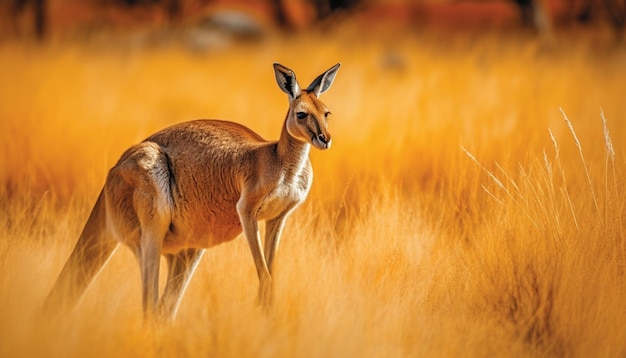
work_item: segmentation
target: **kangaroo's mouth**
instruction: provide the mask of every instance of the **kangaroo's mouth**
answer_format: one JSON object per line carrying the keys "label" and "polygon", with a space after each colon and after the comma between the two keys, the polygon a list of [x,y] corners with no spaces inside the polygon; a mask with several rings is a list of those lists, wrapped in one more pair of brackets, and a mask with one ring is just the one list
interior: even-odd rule
{"label": "kangaroo's mouth", "polygon": [[328,138],[328,140],[325,135],[321,133],[317,134],[317,135],[313,134],[311,138],[311,143],[317,148],[321,150],[327,149],[330,148],[332,139]]}

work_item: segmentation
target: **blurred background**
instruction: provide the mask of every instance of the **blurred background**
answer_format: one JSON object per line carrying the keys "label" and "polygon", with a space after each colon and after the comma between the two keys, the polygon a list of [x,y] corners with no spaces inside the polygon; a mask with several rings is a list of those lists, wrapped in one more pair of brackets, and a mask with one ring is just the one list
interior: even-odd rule
{"label": "blurred background", "polygon": [[171,40],[173,36],[191,46],[202,48],[218,46],[233,40],[257,41],[276,33],[295,33],[350,22],[370,31],[368,35],[375,35],[382,25],[409,30],[432,29],[455,32],[478,31],[503,31],[520,30],[543,36],[549,36],[556,31],[576,29],[590,30],[607,29],[620,41],[626,21],[626,0],[345,0],[75,0],[1,0],[0,5],[0,39],[5,40],[78,38],[89,39],[105,34],[133,32],[133,40],[141,42]]}

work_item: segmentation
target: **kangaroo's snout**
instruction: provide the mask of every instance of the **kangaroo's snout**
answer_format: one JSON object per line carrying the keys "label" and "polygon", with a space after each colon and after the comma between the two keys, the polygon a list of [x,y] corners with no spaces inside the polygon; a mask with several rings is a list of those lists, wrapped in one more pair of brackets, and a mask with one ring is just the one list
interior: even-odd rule
{"label": "kangaroo's snout", "polygon": [[312,140],[312,144],[317,148],[322,150],[330,148],[331,144],[331,140],[330,135],[327,136],[322,133],[320,133],[315,136],[313,136]]}

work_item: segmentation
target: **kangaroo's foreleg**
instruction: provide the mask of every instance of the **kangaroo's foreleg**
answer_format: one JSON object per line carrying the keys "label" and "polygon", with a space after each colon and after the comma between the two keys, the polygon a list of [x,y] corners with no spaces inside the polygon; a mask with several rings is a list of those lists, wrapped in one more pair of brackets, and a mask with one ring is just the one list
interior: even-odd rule
{"label": "kangaroo's foreleg", "polygon": [[278,249],[281,236],[289,211],[285,212],[276,218],[266,221],[265,240],[265,258],[269,272],[273,275],[273,265],[276,253]]}
{"label": "kangaroo's foreleg", "polygon": [[255,214],[258,210],[255,205],[254,201],[250,200],[244,191],[237,205],[237,210],[243,230],[244,235],[249,245],[256,268],[259,281],[259,288],[258,299],[259,303],[265,307],[269,306],[271,302],[271,298],[273,287],[272,279],[265,258],[262,247],[262,243],[258,227],[258,223]]}

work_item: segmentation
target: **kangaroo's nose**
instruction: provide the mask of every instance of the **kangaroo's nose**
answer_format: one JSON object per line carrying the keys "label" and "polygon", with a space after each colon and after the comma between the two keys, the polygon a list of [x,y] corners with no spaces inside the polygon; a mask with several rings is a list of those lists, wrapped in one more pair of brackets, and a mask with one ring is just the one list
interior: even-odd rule
{"label": "kangaroo's nose", "polygon": [[330,136],[327,136],[322,133],[321,133],[316,136],[317,142],[322,146],[318,146],[318,148],[322,149],[326,149],[330,148],[331,142]]}

